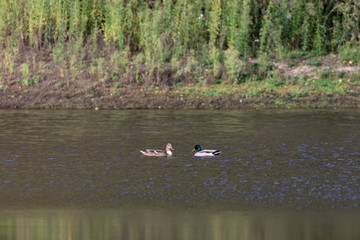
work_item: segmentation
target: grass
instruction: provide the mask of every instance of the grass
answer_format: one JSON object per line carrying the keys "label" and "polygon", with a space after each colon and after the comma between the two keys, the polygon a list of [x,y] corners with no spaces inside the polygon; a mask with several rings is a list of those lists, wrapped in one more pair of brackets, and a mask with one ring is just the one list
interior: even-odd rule
{"label": "grass", "polygon": [[348,43],[342,46],[339,46],[339,54],[342,59],[346,61],[350,64],[360,64],[360,44],[359,42],[355,43],[348,42]]}
{"label": "grass", "polygon": [[[239,97],[239,96],[250,99],[262,98],[275,96],[290,100],[296,100],[313,95],[324,95],[332,93],[337,94],[335,93],[343,94],[347,91],[350,91],[351,87],[354,83],[350,81],[335,80],[323,78],[319,79],[313,79],[303,79],[298,81],[302,83],[292,84],[291,82],[284,79],[281,81],[272,79],[265,81],[257,81],[247,82],[246,84],[238,85],[229,84],[205,86],[176,88],[175,91],[179,94],[194,96],[224,97]],[[282,105],[279,102],[275,105]]]}
{"label": "grass", "polygon": [[26,77],[22,79],[22,83],[27,86],[33,85],[39,83],[40,77],[38,76],[31,77],[27,76]]}
{"label": "grass", "polygon": [[320,61],[316,58],[311,58],[307,60],[306,59],[306,63],[311,66],[320,66],[321,65],[321,61]]}
{"label": "grass", "polygon": [[[81,85],[88,81],[94,82],[117,89],[136,88],[149,88],[172,89],[191,95],[214,98],[232,97],[240,95],[252,99],[265,97],[289,95],[297,99],[310,96],[306,91],[314,91],[320,94],[330,93],[343,94],[353,91],[348,85],[347,80],[355,84],[359,77],[357,73],[339,75],[335,71],[319,69],[324,66],[323,57],[334,53],[348,65],[353,66],[360,63],[360,45],[356,33],[360,32],[360,27],[357,20],[360,16],[360,8],[350,0],[339,1],[303,0],[295,1],[279,0],[273,1],[251,0],[157,1],[92,0],[87,1],[75,0],[26,0],[22,1],[8,0],[0,0],[0,76],[0,83],[3,89],[11,88],[8,82],[21,83],[23,87],[40,86],[47,81],[54,80],[61,86]],[[292,68],[306,65],[319,68],[316,78],[312,76],[301,76],[295,80],[284,76],[281,69],[275,64],[281,62]]]}

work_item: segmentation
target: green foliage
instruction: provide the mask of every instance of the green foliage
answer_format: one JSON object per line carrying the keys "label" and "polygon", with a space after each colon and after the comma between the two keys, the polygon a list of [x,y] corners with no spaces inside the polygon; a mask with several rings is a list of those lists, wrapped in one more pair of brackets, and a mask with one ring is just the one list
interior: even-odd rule
{"label": "green foliage", "polygon": [[332,37],[330,40],[332,45],[336,50],[336,46],[340,46],[344,45],[348,42],[352,43],[356,43],[360,41],[360,24],[359,26],[360,18],[360,2],[356,0],[347,0],[345,1],[337,2],[331,10],[330,12],[333,17],[333,25],[331,29],[332,33]]}
{"label": "green foliage", "polygon": [[286,17],[284,15],[283,8],[280,4],[280,1],[269,1],[269,5],[263,17],[264,22],[260,32],[260,51],[269,53],[274,54],[278,57],[280,57],[282,53],[283,49],[282,38],[281,40],[283,25],[283,21]]}
{"label": "green foliage", "polygon": [[239,78],[244,64],[242,60],[239,57],[239,52],[235,49],[232,47],[231,47],[224,52],[224,63],[226,72],[228,75],[230,79],[230,82],[235,83],[239,82],[240,79]]}
{"label": "green foliage", "polygon": [[292,67],[299,65],[298,64],[298,62],[294,60],[293,60],[289,62],[289,66]]}
{"label": "green foliage", "polygon": [[[70,74],[80,74],[84,71],[90,72],[96,79],[102,81],[118,79],[124,77],[139,84],[148,83],[147,85],[160,84],[162,80],[161,75],[171,71],[179,78],[189,76],[200,84],[214,83],[220,79],[229,82],[241,83],[248,79],[262,79],[267,76],[269,69],[267,63],[246,64],[246,58],[253,57],[282,58],[288,56],[303,56],[310,53],[316,55],[338,50],[342,59],[360,64],[360,4],[358,0],[311,0],[300,0],[296,1],[280,0],[265,1],[261,0],[199,0],[189,1],[185,0],[141,1],[109,0],[0,0],[0,60],[2,73],[15,73],[19,67],[23,79],[28,83],[39,67],[32,65],[41,64],[17,56],[20,49],[35,49],[50,53],[51,60]],[[320,65],[314,60],[310,65]],[[293,61],[289,65],[296,66],[297,62]],[[28,69],[22,64],[29,64]]]}
{"label": "green foliage", "polygon": [[178,83],[174,83],[174,88],[180,88],[184,86],[184,83],[182,82],[176,82]]}
{"label": "green foliage", "polygon": [[118,82],[115,82],[113,85],[114,87],[118,89],[123,87],[123,84]]}
{"label": "green foliage", "polygon": [[353,43],[348,43],[343,46],[339,47],[339,57],[343,60],[352,62],[352,63],[360,65],[360,43],[356,43],[352,44]]}
{"label": "green foliage", "polygon": [[288,105],[289,104],[285,102],[280,100],[276,100],[275,105],[279,106],[284,107]]}
{"label": "green foliage", "polygon": [[310,65],[311,66],[320,66],[321,64],[321,62],[316,58],[310,58],[306,60],[306,64]]}
{"label": "green foliage", "polygon": [[[267,1],[234,0],[222,1],[218,0],[194,1],[181,0],[177,1],[158,1],[90,0],[86,1],[76,0],[36,0],[30,1],[0,0],[1,7],[0,12],[0,39],[2,43],[24,41],[34,47],[51,46],[72,42],[87,42],[93,36],[101,37],[106,44],[115,46],[121,49],[128,45],[131,51],[142,49],[144,51],[158,40],[166,43],[166,49],[173,53],[182,47],[186,49],[199,49],[204,43],[208,43],[210,48],[214,46],[220,48],[235,47],[240,53],[245,55],[253,51],[253,42],[261,36],[261,50],[275,52],[282,48],[322,51],[337,44],[341,45],[349,41],[359,41],[359,34],[360,4],[355,0],[346,0],[340,3],[334,0],[324,1],[318,0],[308,1],[304,0],[294,1],[279,0]],[[13,41],[6,41],[9,37]]]}
{"label": "green foliage", "polygon": [[212,0],[214,1],[210,1],[211,6],[211,10],[209,13],[209,26],[208,30],[210,35],[209,44],[210,44],[210,48],[214,48],[218,35],[220,32],[220,27],[222,11],[221,0]]}
{"label": "green foliage", "polygon": [[268,82],[276,87],[281,87],[285,85],[287,83],[283,80],[285,79],[279,78],[272,78],[274,77],[270,78],[269,77]]}
{"label": "green foliage", "polygon": [[326,94],[343,93],[344,93],[344,89],[342,86],[343,84],[341,80],[340,81],[323,77],[319,79],[309,79],[308,84],[309,88]]}
{"label": "green foliage", "polygon": [[312,54],[310,53],[305,51],[299,50],[295,50],[293,51],[289,51],[286,53],[284,53],[283,57],[286,58],[293,59],[297,59],[308,56],[308,57]]}
{"label": "green foliage", "polygon": [[320,77],[323,79],[328,78],[333,74],[333,70],[331,69],[328,69],[320,71]]}
{"label": "green foliage", "polygon": [[22,83],[27,86],[33,85],[38,83],[40,79],[40,77],[39,76],[29,77],[31,76],[26,76],[26,77],[22,79]]}

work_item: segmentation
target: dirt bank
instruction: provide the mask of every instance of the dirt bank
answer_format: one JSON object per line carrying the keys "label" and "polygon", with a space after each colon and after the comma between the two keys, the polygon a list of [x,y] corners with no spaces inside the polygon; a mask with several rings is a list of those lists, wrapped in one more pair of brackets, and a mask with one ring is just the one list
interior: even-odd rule
{"label": "dirt bank", "polygon": [[208,96],[193,94],[184,94],[176,90],[144,90],[143,88],[129,89],[117,89],[115,93],[110,87],[101,84],[92,91],[84,91],[70,86],[42,88],[33,86],[24,88],[21,87],[5,91],[0,94],[0,108],[5,109],[112,109],[135,109],[139,108],[146,109],[161,108],[165,109],[168,108],[228,109],[273,108],[358,108],[360,105],[360,100],[357,96],[340,94],[334,95],[331,94],[327,95],[314,94],[310,96],[295,99],[274,94],[270,94],[260,97],[248,98],[244,98],[240,89],[231,94],[224,94],[221,96]]}
{"label": "dirt bank", "polygon": [[[246,83],[232,85],[224,83],[211,85],[187,84],[180,86],[169,84],[157,87],[134,86],[130,85],[124,86],[107,81],[98,81],[85,73],[75,77],[68,76],[66,81],[60,70],[54,71],[41,77],[39,82],[29,84],[16,72],[3,76],[0,85],[0,108],[5,109],[121,109],[144,108],[235,108],[239,109],[256,108],[358,108],[360,101],[359,95],[360,85],[355,80],[359,78],[358,67],[340,60],[333,55],[317,58],[317,64],[310,65],[308,60],[297,59],[296,66],[290,60],[272,64],[279,77],[283,82],[275,84],[276,88],[262,83]],[[295,79],[303,79],[307,81],[317,81],[325,71],[331,71],[333,79],[330,81],[337,81],[342,84],[348,84],[342,86],[343,91],[325,92],[312,89],[306,89],[306,84],[293,83]],[[55,65],[47,67],[57,69]],[[351,80],[346,78],[351,74]],[[251,62],[257,62],[253,58]],[[302,93],[298,94],[301,89]]]}

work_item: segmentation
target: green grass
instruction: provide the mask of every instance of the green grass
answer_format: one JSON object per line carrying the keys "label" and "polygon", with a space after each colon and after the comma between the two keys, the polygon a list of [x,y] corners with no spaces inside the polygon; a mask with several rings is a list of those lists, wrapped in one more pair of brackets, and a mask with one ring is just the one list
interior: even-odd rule
{"label": "green grass", "polygon": [[319,66],[321,65],[321,61],[320,61],[316,58],[309,58],[311,59],[307,59],[306,62],[308,65],[313,66]]}
{"label": "green grass", "polygon": [[[190,84],[210,85],[218,83],[235,84],[246,84],[247,82],[268,80],[271,88],[284,87],[284,81],[278,78],[268,61],[290,59],[289,66],[297,66],[301,59],[306,59],[307,65],[318,66],[322,64],[317,55],[338,51],[341,58],[352,64],[360,64],[360,49],[356,33],[360,32],[358,21],[360,17],[360,7],[351,0],[338,1],[304,0],[293,1],[281,0],[272,1],[254,0],[221,0],[136,1],[114,0],[25,0],[21,1],[9,0],[0,0],[0,75],[13,75],[26,85],[34,85],[50,72],[57,76],[68,75],[71,81],[81,78],[92,78],[102,82],[118,82],[123,85],[172,86],[178,88]],[[44,61],[56,69],[43,68]],[[250,62],[250,58],[259,58],[259,62]],[[222,94],[207,92],[210,97]]]}
{"label": "green grass", "polygon": [[113,84],[114,87],[118,89],[123,87],[122,83],[116,82]]}
{"label": "green grass", "polygon": [[37,76],[32,77],[26,76],[26,77],[22,79],[23,86],[24,85],[28,86],[36,84],[39,82],[40,78],[41,77]]}
{"label": "green grass", "polygon": [[343,60],[348,61],[349,64],[356,64],[360,65],[360,43],[356,42],[358,43],[348,43],[343,46],[340,46],[339,49],[339,55]]}

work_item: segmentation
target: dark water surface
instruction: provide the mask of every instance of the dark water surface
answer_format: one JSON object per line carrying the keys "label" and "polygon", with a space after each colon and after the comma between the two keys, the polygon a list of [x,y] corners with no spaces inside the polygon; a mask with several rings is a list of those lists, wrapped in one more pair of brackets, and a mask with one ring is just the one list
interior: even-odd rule
{"label": "dark water surface", "polygon": [[[360,239],[360,113],[355,110],[343,110],[247,111],[138,111],[0,111],[0,239],[217,239]],[[138,150],[148,148],[165,148],[166,142],[171,142],[175,149],[173,157],[143,157]],[[214,158],[194,158],[191,152],[195,144],[222,150],[222,155]]]}

